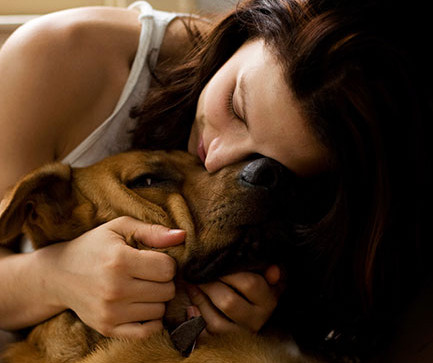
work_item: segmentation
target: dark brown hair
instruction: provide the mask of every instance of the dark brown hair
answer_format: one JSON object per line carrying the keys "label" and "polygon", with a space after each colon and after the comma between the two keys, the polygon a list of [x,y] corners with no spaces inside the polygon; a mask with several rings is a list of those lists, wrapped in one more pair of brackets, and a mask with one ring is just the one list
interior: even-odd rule
{"label": "dark brown hair", "polygon": [[189,54],[178,67],[167,69],[157,75],[160,85],[154,88],[141,107],[132,112],[140,120],[134,135],[134,146],[153,148],[185,148],[200,92],[208,81],[230,56],[248,39],[263,38],[279,60],[285,72],[287,83],[299,101],[305,116],[318,138],[332,152],[333,188],[332,199],[325,213],[312,223],[298,225],[298,257],[288,259],[293,277],[289,294],[280,305],[282,310],[294,312],[287,317],[296,334],[311,344],[337,340],[350,344],[350,349],[371,349],[367,336],[376,338],[371,325],[382,321],[389,326],[423,272],[421,258],[426,251],[425,223],[428,219],[424,206],[431,201],[431,163],[424,160],[429,151],[423,138],[432,114],[417,82],[412,61],[383,25],[378,10],[365,1],[355,6],[343,6],[344,1],[252,0],[243,3],[214,26],[210,33],[198,38],[193,53]]}

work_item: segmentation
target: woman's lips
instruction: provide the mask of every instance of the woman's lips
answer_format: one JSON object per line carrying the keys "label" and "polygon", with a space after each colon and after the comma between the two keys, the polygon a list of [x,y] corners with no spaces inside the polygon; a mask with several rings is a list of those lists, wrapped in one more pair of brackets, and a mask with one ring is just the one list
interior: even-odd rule
{"label": "woman's lips", "polygon": [[200,139],[197,149],[197,154],[203,163],[205,163],[206,157],[206,153],[204,149],[204,144],[203,139],[201,136]]}

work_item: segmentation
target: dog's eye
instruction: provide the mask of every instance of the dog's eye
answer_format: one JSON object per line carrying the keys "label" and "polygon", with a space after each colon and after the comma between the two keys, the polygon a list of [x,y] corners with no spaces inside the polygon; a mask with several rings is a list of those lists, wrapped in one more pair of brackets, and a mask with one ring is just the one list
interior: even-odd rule
{"label": "dog's eye", "polygon": [[140,188],[148,188],[164,182],[165,180],[154,175],[150,174],[145,174],[138,176],[138,177],[127,182],[126,185],[129,189]]}

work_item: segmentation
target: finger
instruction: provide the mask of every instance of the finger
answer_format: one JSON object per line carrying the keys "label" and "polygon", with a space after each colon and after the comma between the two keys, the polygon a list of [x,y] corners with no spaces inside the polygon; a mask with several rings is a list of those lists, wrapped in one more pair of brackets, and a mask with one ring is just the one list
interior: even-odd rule
{"label": "finger", "polygon": [[251,304],[260,306],[269,304],[267,302],[275,304],[277,295],[276,290],[271,287],[263,276],[259,274],[248,272],[240,272],[234,274],[228,275],[221,278],[220,280],[245,297]]}
{"label": "finger", "polygon": [[126,306],[122,306],[121,311],[120,309],[111,311],[114,318],[116,317],[117,324],[124,324],[134,322],[142,322],[161,319],[164,315],[165,311],[165,303],[133,303]]}
{"label": "finger", "polygon": [[[214,282],[212,283],[200,285],[200,288],[204,294],[206,294],[215,310],[223,313],[227,321],[238,324],[245,327],[250,327],[254,330],[259,324],[261,327],[261,320],[259,321],[255,312],[255,305],[250,303],[230,287],[223,283],[219,282]],[[198,305],[203,314],[202,308]]]}
{"label": "finger", "polygon": [[198,287],[190,285],[187,290],[190,299],[193,305],[194,305],[200,310],[200,314],[206,322],[206,329],[210,334],[229,332],[238,329],[234,323],[229,320],[214,306],[210,300]]}
{"label": "finger", "polygon": [[147,338],[153,334],[163,329],[163,325],[161,320],[154,320],[141,323],[138,322],[132,323],[121,324],[117,326],[111,331],[109,335],[105,335],[111,337],[124,338],[128,338],[143,339]]}
{"label": "finger", "polygon": [[104,335],[110,336],[112,330],[118,325],[136,322],[140,322],[154,320],[160,320],[164,316],[165,310],[165,303],[133,303],[131,304],[123,304],[101,309],[96,312],[88,319],[86,319],[88,324]]}
{"label": "finger", "polygon": [[133,236],[136,240],[141,242],[145,244],[149,247],[160,248],[164,248],[173,246],[178,245],[184,242],[186,234],[186,231],[179,229],[170,229],[164,226],[159,225],[155,224],[143,224],[140,229],[136,230]]}
{"label": "finger", "polygon": [[125,301],[129,301],[132,303],[142,303],[161,302],[165,302],[169,301],[173,299],[175,295],[175,286],[174,282],[155,282],[147,281],[139,279],[132,279],[124,288],[121,292],[123,297]]}
{"label": "finger", "polygon": [[120,235],[125,239],[131,236],[138,241],[149,247],[164,248],[180,244],[185,240],[186,231],[178,229],[171,229],[161,225],[145,223],[133,218],[124,216],[115,219],[110,222],[110,229],[114,232]]}
{"label": "finger", "polygon": [[124,255],[123,258],[124,267],[129,276],[139,279],[157,282],[168,282],[174,279],[177,269],[175,260],[171,257],[164,253],[150,250],[138,250],[126,245],[125,244],[123,251]]}

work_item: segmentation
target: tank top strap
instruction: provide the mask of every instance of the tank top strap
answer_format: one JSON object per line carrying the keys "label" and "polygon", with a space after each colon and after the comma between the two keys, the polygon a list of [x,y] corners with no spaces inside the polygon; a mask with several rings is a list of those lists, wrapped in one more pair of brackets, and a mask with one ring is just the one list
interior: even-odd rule
{"label": "tank top strap", "polygon": [[[142,28],[140,35],[139,46],[134,62],[132,66],[129,78],[116,106],[115,111],[124,104],[127,99],[132,106],[135,103],[142,101],[149,87],[151,78],[150,75],[150,69],[155,67],[167,25],[179,14],[154,10],[148,2],[144,1],[138,1],[131,4],[127,9],[136,10],[139,12],[138,20],[140,21]],[[145,65],[148,61],[148,66]]]}
{"label": "tank top strap", "polygon": [[110,116],[69,154],[61,161],[73,166],[82,167],[96,162],[107,156],[129,149],[131,142],[131,133],[135,126],[136,120],[130,118],[129,113],[132,108],[141,104],[145,98],[150,86],[151,78],[151,71],[156,65],[160,49],[167,26],[175,17],[182,14],[154,10],[149,3],[141,0],[130,5],[129,9],[138,11],[138,20],[141,24],[141,29],[138,48],[127,80],[119,99]]}

